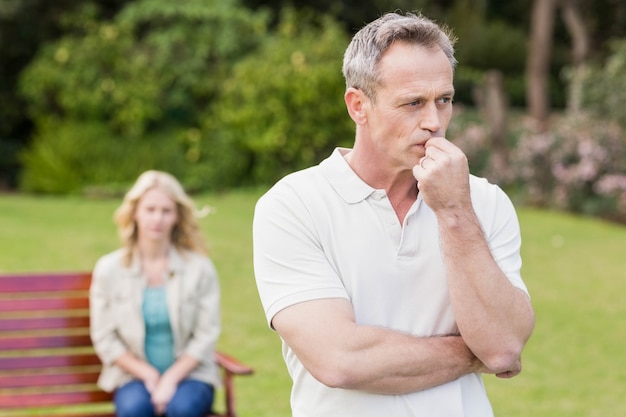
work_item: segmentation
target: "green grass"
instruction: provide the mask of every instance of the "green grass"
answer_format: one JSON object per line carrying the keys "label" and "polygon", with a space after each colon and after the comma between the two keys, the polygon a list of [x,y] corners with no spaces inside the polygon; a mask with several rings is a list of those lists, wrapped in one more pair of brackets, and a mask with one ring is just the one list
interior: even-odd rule
{"label": "green grass", "polygon": [[[578,417],[621,417],[626,415],[626,403],[622,399],[626,382],[626,373],[623,368],[626,362],[624,321],[626,316],[626,228],[591,219],[523,208],[519,212],[523,236],[524,278],[530,290],[537,317],[537,326],[523,357],[524,373],[510,380],[484,377],[497,417]],[[241,378],[236,381],[237,404],[241,417],[289,416],[290,381],[281,358],[279,339],[267,328],[254,283],[251,246],[251,221],[255,202],[262,191],[253,190],[195,197],[198,202],[216,207],[215,213],[200,221],[211,248],[211,255],[219,270],[222,289],[223,333],[218,346],[256,368],[256,375]],[[116,231],[111,218],[119,200],[90,200],[73,197],[36,197],[17,195],[0,195],[0,273],[17,272],[90,270],[98,257],[118,246]]]}
{"label": "green grass", "polygon": [[626,403],[623,399],[626,382],[624,367],[626,360],[626,334],[624,325],[626,313],[626,228],[596,220],[543,211],[520,210],[523,244],[523,275],[530,290],[537,317],[536,328],[523,357],[523,374],[509,381],[497,380],[491,376],[485,378],[497,416],[525,416],[611,417],[626,416]]}

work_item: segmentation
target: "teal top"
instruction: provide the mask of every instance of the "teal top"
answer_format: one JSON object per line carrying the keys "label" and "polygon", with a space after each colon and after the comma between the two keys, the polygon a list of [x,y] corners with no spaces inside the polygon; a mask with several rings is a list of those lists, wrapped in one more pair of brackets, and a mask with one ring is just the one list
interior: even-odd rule
{"label": "teal top", "polygon": [[173,335],[166,303],[166,293],[165,286],[149,287],[145,288],[142,309],[146,328],[145,337],[145,352],[148,362],[156,368],[163,374],[174,362],[174,344]]}

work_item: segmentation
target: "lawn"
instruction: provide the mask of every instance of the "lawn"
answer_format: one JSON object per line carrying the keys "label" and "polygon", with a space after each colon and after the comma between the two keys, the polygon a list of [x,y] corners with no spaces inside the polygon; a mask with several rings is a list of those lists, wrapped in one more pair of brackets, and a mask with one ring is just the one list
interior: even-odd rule
{"label": "lawn", "polygon": [[[622,417],[626,415],[626,373],[623,368],[626,361],[626,334],[624,326],[626,314],[626,228],[592,219],[529,209],[519,209],[523,237],[524,277],[530,291],[537,315],[537,326],[523,357],[524,372],[512,380],[503,380],[487,375],[485,380],[497,417],[596,417]],[[240,417],[289,417],[289,397],[290,381],[282,361],[278,338],[267,327],[257,294],[252,269],[251,222],[255,200],[261,195],[260,189],[220,194],[196,196],[196,202],[214,207],[216,211],[201,221],[220,275],[223,301],[223,333],[218,346],[256,368],[255,376],[240,378],[236,384]],[[75,197],[37,197],[3,194],[0,198],[0,273],[17,272],[90,270],[99,256],[118,247],[118,241],[112,215],[120,200],[92,200]]]}

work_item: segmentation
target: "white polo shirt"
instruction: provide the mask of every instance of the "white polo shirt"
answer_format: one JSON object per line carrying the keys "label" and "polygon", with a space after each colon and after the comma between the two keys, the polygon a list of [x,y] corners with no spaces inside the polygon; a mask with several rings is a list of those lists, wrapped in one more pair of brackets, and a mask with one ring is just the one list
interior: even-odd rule
{"label": "white polo shirt", "polygon": [[[269,323],[277,312],[296,303],[323,298],[344,298],[351,301],[358,324],[382,326],[418,336],[428,336],[456,333],[457,327],[449,299],[446,273],[440,249],[437,220],[431,209],[418,197],[401,225],[384,191],[371,188],[353,172],[343,157],[348,150],[338,149],[319,165],[286,176],[267,192],[256,204],[253,231],[255,272],[259,294]],[[283,354],[293,382],[291,402],[294,417],[378,417],[385,415],[396,417],[413,416],[440,417],[487,417],[493,415],[480,374],[471,374],[434,388],[406,395],[376,395],[360,391],[329,388],[311,376],[288,346],[283,343]],[[513,285],[527,291],[520,275],[521,262],[519,225],[513,205],[501,188],[472,175],[470,181],[472,202],[494,257]]]}

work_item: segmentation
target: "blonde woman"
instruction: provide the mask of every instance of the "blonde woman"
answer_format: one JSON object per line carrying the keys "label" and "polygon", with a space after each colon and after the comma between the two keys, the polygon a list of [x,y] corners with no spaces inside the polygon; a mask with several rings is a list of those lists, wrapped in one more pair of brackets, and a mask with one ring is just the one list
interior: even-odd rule
{"label": "blonde woman", "polygon": [[104,365],[98,383],[106,391],[115,391],[116,416],[205,416],[211,412],[215,388],[220,384],[217,370],[212,358],[220,330],[220,296],[218,278],[214,265],[208,257],[196,218],[198,213],[193,202],[176,179],[168,173],[148,170],[142,174],[125,196],[114,217],[123,244],[121,248],[100,258],[94,268],[92,285],[90,290],[91,336],[96,351]]}

